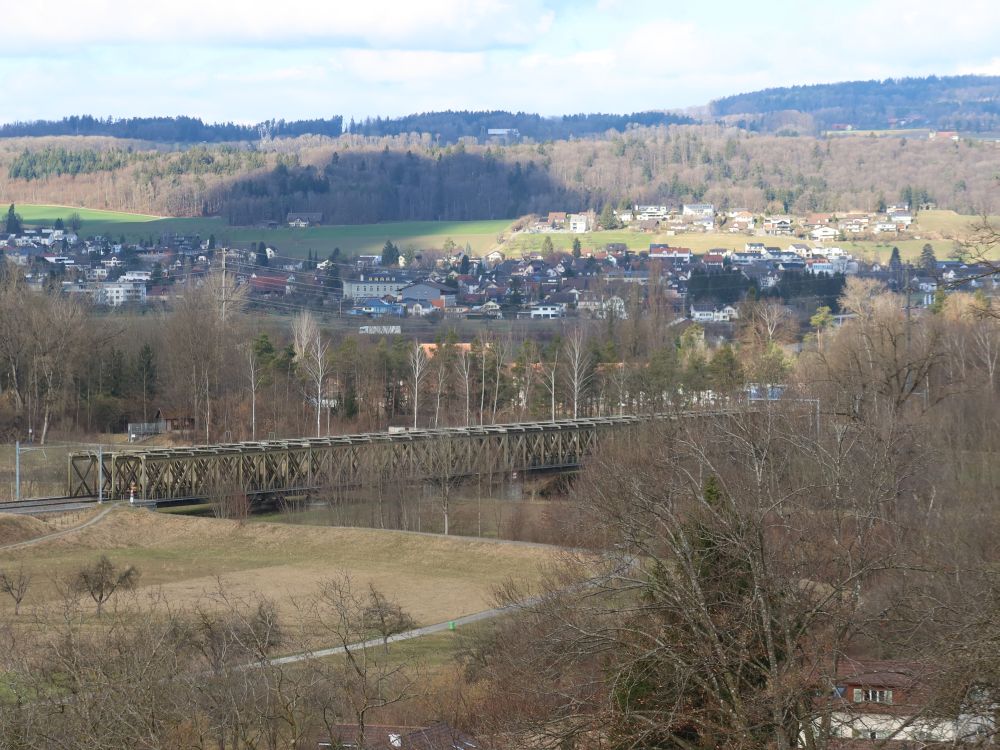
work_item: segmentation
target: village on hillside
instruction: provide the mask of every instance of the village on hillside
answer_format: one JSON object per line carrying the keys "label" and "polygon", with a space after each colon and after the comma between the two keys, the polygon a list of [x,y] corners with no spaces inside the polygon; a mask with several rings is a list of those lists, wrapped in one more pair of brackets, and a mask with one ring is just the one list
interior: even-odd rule
{"label": "village on hillside", "polygon": [[[187,283],[200,284],[212,269],[224,272],[235,286],[243,287],[251,304],[278,309],[305,305],[357,318],[493,319],[624,318],[644,314],[652,287],[667,301],[672,315],[702,323],[729,323],[739,315],[738,306],[748,294],[776,299],[805,320],[823,304],[834,309],[847,275],[875,279],[887,289],[907,294],[913,307],[931,306],[940,287],[992,293],[1000,283],[989,265],[966,258],[938,259],[928,243],[917,263],[905,263],[895,251],[884,264],[853,256],[839,246],[849,239],[912,236],[915,216],[907,204],[888,206],[882,214],[856,212],[815,214],[803,217],[755,215],[742,209],[718,213],[712,204],[637,206],[600,217],[593,213],[550,212],[546,217],[527,217],[515,223],[513,236],[545,234],[542,250],[507,254],[504,244],[480,257],[447,241],[444,248],[405,251],[388,241],[380,255],[343,256],[337,249],[325,257],[291,258],[262,241],[247,247],[217,248],[214,237],[168,235],[140,244],[100,236],[86,237],[61,225],[23,228],[0,238],[0,254],[23,269],[29,284],[38,288],[57,283],[64,293],[88,297],[94,305],[112,308],[170,305]],[[616,241],[584,250],[578,237],[597,238],[605,225],[678,237],[677,243],[651,242],[641,251]],[[684,246],[684,233],[726,232],[733,238],[729,246],[696,253]],[[323,215],[295,213],[288,216],[289,227],[315,225]],[[573,233],[572,252],[554,250],[551,235]],[[770,243],[773,236],[799,240],[781,247]]]}

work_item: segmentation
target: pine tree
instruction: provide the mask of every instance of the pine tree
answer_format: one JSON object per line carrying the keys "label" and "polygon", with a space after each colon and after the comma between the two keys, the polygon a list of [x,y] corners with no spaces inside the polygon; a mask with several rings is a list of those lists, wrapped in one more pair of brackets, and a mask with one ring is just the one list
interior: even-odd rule
{"label": "pine tree", "polygon": [[920,266],[925,273],[932,275],[937,271],[937,260],[932,245],[929,243],[925,243],[922,248],[920,258]]}
{"label": "pine tree", "polygon": [[574,258],[580,258],[582,254],[582,246],[579,237],[574,237],[572,245],[572,253]]}
{"label": "pine tree", "polygon": [[383,267],[393,267],[397,266],[400,255],[399,249],[391,241],[387,240],[383,248],[381,262]]}
{"label": "pine tree", "polygon": [[605,230],[613,230],[619,228],[619,224],[610,202],[603,207],[599,220],[600,226]]}
{"label": "pine tree", "polygon": [[15,211],[15,205],[11,203],[6,218],[6,234],[20,234],[23,228],[22,218]]}

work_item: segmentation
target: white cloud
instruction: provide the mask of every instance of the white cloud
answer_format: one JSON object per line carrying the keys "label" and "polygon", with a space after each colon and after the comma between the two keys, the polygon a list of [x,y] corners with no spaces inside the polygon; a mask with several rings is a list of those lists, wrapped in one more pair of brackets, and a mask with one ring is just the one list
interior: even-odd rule
{"label": "white cloud", "polygon": [[983,64],[964,66],[960,68],[958,72],[962,74],[996,76],[1000,76],[1000,57],[994,57],[988,62]]}
{"label": "white cloud", "polygon": [[43,0],[39,3],[15,3],[5,10],[4,27],[18,31],[6,37],[4,46],[26,48],[43,44],[54,50],[67,45],[153,43],[224,43],[254,45],[354,44],[414,48],[484,49],[494,46],[525,45],[551,29],[555,15],[539,0],[370,0],[361,3],[348,0],[292,0],[278,4],[268,0],[155,0],[145,3],[128,0]]}
{"label": "white cloud", "polygon": [[356,80],[367,83],[431,83],[435,85],[464,79],[482,73],[487,65],[484,53],[472,52],[444,52],[429,50],[388,50],[348,49],[337,52],[334,65],[350,75]]}
{"label": "white cloud", "polygon": [[715,97],[772,86],[906,75],[949,74],[960,72],[1000,73],[995,40],[1000,24],[1000,1],[966,0],[958,10],[933,0],[844,0],[834,8],[785,0],[767,0],[752,12],[722,13],[716,4],[677,4],[656,0],[376,0],[348,5],[344,0],[292,0],[282,5],[253,0],[237,5],[234,0],[152,0],[154,7],[133,7],[134,0],[92,0],[88,3],[42,0],[34,6],[18,3],[5,10],[5,27],[19,32],[8,35],[0,55],[0,76],[8,86],[3,118],[53,117],[75,112],[123,115],[185,113],[216,119],[256,120],[272,117],[395,115],[430,109],[500,108],[553,114],[587,111],[631,111],[701,105]]}

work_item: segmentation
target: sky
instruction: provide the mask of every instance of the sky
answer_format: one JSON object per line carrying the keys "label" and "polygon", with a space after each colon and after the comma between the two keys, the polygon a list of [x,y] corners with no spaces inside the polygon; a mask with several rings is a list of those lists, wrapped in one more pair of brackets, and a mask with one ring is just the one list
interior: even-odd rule
{"label": "sky", "polygon": [[675,2],[670,0],[240,0],[38,0],[9,4],[0,23],[5,43],[0,48],[0,121],[48,119],[74,114],[109,116],[191,115],[211,121],[255,122],[275,118],[392,116],[441,109],[503,109],[555,114],[681,109],[705,104],[716,97],[774,86],[915,75],[977,73],[1000,75],[1000,3],[996,0],[839,0],[835,3],[784,0]]}

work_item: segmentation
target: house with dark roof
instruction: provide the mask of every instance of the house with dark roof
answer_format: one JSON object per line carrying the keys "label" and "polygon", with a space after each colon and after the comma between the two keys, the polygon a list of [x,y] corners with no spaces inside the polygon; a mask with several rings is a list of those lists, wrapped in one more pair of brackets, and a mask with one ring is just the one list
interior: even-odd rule
{"label": "house with dark roof", "polygon": [[971,712],[948,716],[932,709],[929,687],[931,676],[926,665],[902,661],[860,660],[845,658],[838,663],[831,692],[818,707],[816,722],[818,730],[842,741],[862,741],[869,743],[899,742],[899,747],[922,747],[930,743],[954,743],[976,739],[988,729],[992,732],[991,719]]}

